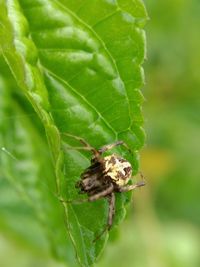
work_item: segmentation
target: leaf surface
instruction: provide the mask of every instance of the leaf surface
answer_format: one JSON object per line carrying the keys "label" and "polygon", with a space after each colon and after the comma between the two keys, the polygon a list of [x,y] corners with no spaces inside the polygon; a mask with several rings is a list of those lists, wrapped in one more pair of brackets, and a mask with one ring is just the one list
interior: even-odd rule
{"label": "leaf surface", "polygon": [[[0,109],[1,113],[0,130],[0,146],[1,150],[0,157],[0,207],[1,219],[0,221],[1,229],[8,233],[12,233],[19,238],[20,235],[25,242],[46,254],[50,249],[57,257],[65,259],[66,262],[73,257],[73,250],[65,231],[64,223],[62,225],[63,215],[59,201],[54,197],[55,187],[55,179],[53,167],[47,144],[44,138],[40,127],[38,127],[38,120],[32,109],[27,109],[23,104],[24,100],[21,95],[16,95],[12,89],[17,89],[16,84],[11,82],[11,76],[8,81],[4,72],[4,77],[0,76]],[[6,68],[5,64],[0,64],[2,67]]]}
{"label": "leaf surface", "polygon": [[[43,123],[52,153],[56,178],[57,194],[66,199],[75,199],[79,197],[74,186],[81,173],[89,164],[90,154],[67,149],[68,145],[73,146],[78,144],[72,139],[65,137],[63,133],[70,133],[83,138],[93,146],[97,147],[119,140],[124,140],[133,152],[132,156],[123,149],[117,149],[118,153],[125,155],[131,162],[136,174],[138,169],[138,156],[137,151],[144,143],[144,134],[142,128],[143,119],[141,113],[141,105],[143,98],[139,90],[143,83],[143,73],[141,67],[145,54],[145,40],[142,28],[146,19],[146,13],[142,2],[129,0],[109,1],[100,0],[90,1],[76,1],[22,0],[18,1],[10,0],[1,3],[1,21],[0,32],[2,52],[19,86],[24,92]],[[104,246],[106,235],[95,243],[92,242],[95,237],[106,225],[108,207],[105,199],[94,203],[89,203],[78,205],[67,205],[63,202],[66,219],[66,225],[77,254],[77,259],[82,266],[90,266],[98,257]],[[119,223],[125,215],[124,205],[130,198],[125,194],[118,194],[117,199],[117,206],[115,224]]]}

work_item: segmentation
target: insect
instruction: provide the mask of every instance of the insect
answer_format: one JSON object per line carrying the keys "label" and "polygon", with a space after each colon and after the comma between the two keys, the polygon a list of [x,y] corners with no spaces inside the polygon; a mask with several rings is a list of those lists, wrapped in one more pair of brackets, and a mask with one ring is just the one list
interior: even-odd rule
{"label": "insect", "polygon": [[76,184],[76,188],[78,188],[80,194],[87,194],[88,197],[77,202],[95,201],[105,197],[108,201],[109,207],[108,215],[107,224],[102,232],[96,237],[94,241],[100,238],[106,231],[111,229],[113,223],[113,219],[115,214],[115,193],[120,193],[130,191],[145,185],[145,181],[143,180],[135,184],[129,185],[127,184],[132,177],[132,166],[127,160],[116,154],[112,154],[107,156],[102,155],[106,152],[110,150],[117,146],[123,145],[127,148],[126,144],[122,141],[117,141],[111,144],[106,145],[98,149],[92,147],[83,139],[69,134],[65,134],[76,139],[81,142],[85,146],[81,147],[74,147],[74,149],[81,149],[93,152],[92,153],[91,164],[87,169],[86,168],[80,176],[80,180]]}

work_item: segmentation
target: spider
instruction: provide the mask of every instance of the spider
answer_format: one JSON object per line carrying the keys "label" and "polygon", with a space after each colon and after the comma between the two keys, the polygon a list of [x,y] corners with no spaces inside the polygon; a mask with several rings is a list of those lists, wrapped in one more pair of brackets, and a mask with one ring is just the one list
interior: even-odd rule
{"label": "spider", "polygon": [[[107,223],[105,227],[101,233],[95,238],[94,242],[100,238],[106,231],[111,229],[113,223],[113,219],[115,214],[115,193],[127,192],[143,186],[144,186],[146,181],[142,180],[136,184],[128,185],[129,180],[132,178],[132,166],[127,160],[116,154],[112,154],[104,157],[103,153],[114,148],[114,147],[122,145],[129,149],[127,145],[122,141],[117,141],[111,144],[106,145],[100,148],[101,149],[96,149],[91,146],[83,139],[79,137],[65,133],[65,135],[69,136],[74,138],[84,145],[83,147],[73,147],[73,149],[79,149],[86,150],[92,152],[91,165],[86,169],[83,172],[80,176],[80,180],[76,183],[75,187],[79,189],[79,194],[87,194],[88,198],[70,202],[76,203],[85,202],[89,201],[90,202],[98,200],[105,197],[108,201],[109,207]],[[143,176],[140,172],[140,174],[143,179]]]}

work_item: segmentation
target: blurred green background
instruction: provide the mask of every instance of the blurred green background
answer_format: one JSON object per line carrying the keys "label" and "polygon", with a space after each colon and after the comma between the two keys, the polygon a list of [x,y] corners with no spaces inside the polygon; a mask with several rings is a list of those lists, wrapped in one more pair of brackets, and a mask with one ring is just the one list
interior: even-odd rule
{"label": "blurred green background", "polygon": [[[145,0],[150,19],[146,25],[147,39],[147,59],[144,65],[146,77],[146,85],[143,91],[146,100],[144,106],[145,127],[147,135],[147,144],[141,153],[141,169],[145,174],[148,183],[146,187],[135,192],[132,205],[129,210],[126,219],[120,228],[118,239],[110,242],[96,267],[118,266],[131,267],[200,267],[200,169],[199,165],[200,153],[200,16],[200,0],[171,0],[165,1]],[[53,261],[48,253],[43,255],[22,246],[1,233],[0,238],[0,266],[18,266],[22,267],[33,266],[64,266]]]}

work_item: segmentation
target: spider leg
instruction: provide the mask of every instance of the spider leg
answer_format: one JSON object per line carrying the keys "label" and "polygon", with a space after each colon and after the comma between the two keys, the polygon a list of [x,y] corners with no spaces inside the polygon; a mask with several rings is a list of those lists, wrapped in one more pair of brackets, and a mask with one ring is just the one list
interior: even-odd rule
{"label": "spider leg", "polygon": [[67,146],[67,148],[66,146],[67,150],[82,150],[89,151],[93,152],[95,149],[91,147],[77,147]]}
{"label": "spider leg", "polygon": [[106,145],[102,147],[99,149],[98,150],[99,153],[101,154],[107,151],[112,149],[117,146],[121,145],[125,147],[128,151],[128,152],[132,154],[132,151],[131,150],[126,143],[123,142],[125,141],[117,141],[111,144]]}
{"label": "spider leg", "polygon": [[70,200],[68,201],[61,198],[59,198],[60,201],[64,203],[78,204],[86,202],[92,202],[102,198],[112,193],[114,188],[112,183],[111,185],[102,191],[85,199]]}
{"label": "spider leg", "polygon": [[95,201],[108,195],[113,192],[114,186],[113,188],[113,184],[109,184],[111,185],[102,191],[94,195],[89,197],[88,200],[90,202]]}
{"label": "spider leg", "polygon": [[71,137],[78,141],[85,146],[81,147],[67,147],[67,149],[71,149],[82,150],[91,151],[94,155],[95,157],[99,156],[99,152],[93,147],[82,138],[68,133],[61,133],[66,136]]}
{"label": "spider leg", "polygon": [[113,191],[108,197],[109,209],[108,215],[108,219],[107,224],[103,230],[93,241],[94,242],[96,242],[107,230],[109,231],[113,223],[113,219],[115,214],[115,195]]}
{"label": "spider leg", "polygon": [[113,223],[113,219],[115,214],[115,195],[114,193],[110,193],[112,194],[108,197],[109,205],[109,211],[108,220],[107,227],[106,227],[109,231]]}
{"label": "spider leg", "polygon": [[112,149],[117,146],[122,145],[125,143],[122,141],[117,141],[111,144],[106,145],[102,147],[99,149],[98,150],[99,153],[101,154],[107,151]]}
{"label": "spider leg", "polygon": [[119,192],[126,192],[136,189],[136,188],[144,186],[146,184],[145,181],[141,181],[137,183],[136,184],[124,186],[120,188],[119,187]]}
{"label": "spider leg", "polygon": [[143,173],[140,171],[138,173],[143,181],[145,181],[145,177]]}
{"label": "spider leg", "polygon": [[88,143],[82,138],[68,133],[64,132],[65,133],[60,133],[66,136],[71,137],[83,144],[84,146],[89,147],[90,147],[89,143]]}

